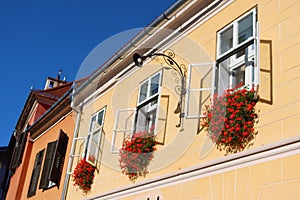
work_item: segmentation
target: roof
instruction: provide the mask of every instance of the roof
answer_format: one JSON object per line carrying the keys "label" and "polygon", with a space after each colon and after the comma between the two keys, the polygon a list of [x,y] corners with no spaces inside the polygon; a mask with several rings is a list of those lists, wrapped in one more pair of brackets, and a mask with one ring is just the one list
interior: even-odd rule
{"label": "roof", "polygon": [[25,124],[28,117],[28,115],[32,109],[33,104],[36,102],[40,103],[49,107],[51,106],[67,92],[72,86],[73,82],[69,82],[53,88],[42,90],[31,90],[31,91],[27,99],[16,125],[16,130],[20,130],[24,125]]}
{"label": "roof", "polygon": [[47,99],[57,100],[61,97],[69,90],[73,83],[74,82],[70,82],[63,84],[59,86],[53,88],[49,88],[44,90],[32,90],[32,93],[38,97],[49,98]]}

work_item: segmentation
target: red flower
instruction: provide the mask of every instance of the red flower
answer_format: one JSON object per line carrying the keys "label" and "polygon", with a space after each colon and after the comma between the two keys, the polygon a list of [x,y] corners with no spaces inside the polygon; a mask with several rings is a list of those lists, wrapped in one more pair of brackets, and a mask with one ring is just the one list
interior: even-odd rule
{"label": "red flower", "polygon": [[129,138],[125,140],[119,154],[120,158],[119,160],[121,169],[123,174],[127,175],[129,178],[129,180],[134,182],[139,176],[144,176],[147,172],[148,174],[147,168],[153,158],[153,153],[156,149],[155,146],[157,143],[153,134],[153,128],[151,133],[144,132],[134,133],[132,138],[131,139]]}
{"label": "red flower", "polygon": [[93,182],[94,174],[94,172],[96,168],[88,163],[85,158],[82,158],[77,164],[72,175],[74,183],[74,186],[76,186],[83,190],[83,191],[86,195],[91,189],[91,186]]}
{"label": "red flower", "polygon": [[208,132],[209,137],[215,142],[218,149],[226,151],[226,154],[238,152],[242,150],[248,146],[254,138],[257,133],[254,128],[254,124],[257,123],[257,119],[258,117],[254,108],[256,104],[255,93],[253,89],[250,91],[240,85],[235,88],[231,89],[225,91],[223,95],[219,96],[215,94],[213,98],[213,104],[209,106],[207,104],[205,107],[205,113],[207,113],[207,117],[202,119],[202,123],[201,123]]}
{"label": "red flower", "polygon": [[248,121],[247,123],[248,125],[252,125],[253,123],[253,121]]}
{"label": "red flower", "polygon": [[247,132],[243,132],[242,135],[244,136],[248,136],[249,133]]}

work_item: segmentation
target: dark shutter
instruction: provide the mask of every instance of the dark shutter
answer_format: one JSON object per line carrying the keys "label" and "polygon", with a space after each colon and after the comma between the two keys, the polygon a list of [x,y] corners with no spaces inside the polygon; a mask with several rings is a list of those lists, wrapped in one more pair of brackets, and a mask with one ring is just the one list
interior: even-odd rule
{"label": "dark shutter", "polygon": [[38,179],[39,179],[40,171],[42,163],[44,151],[44,149],[37,153],[35,160],[34,167],[32,173],[29,187],[27,197],[31,197],[31,196],[35,195],[37,187]]}
{"label": "dark shutter", "polygon": [[49,185],[49,175],[51,167],[52,162],[53,160],[55,149],[57,142],[58,141],[56,141],[48,143],[47,148],[46,154],[43,166],[43,169],[41,179],[39,187],[39,189],[47,189]]}
{"label": "dark shutter", "polygon": [[50,175],[50,181],[54,182],[57,186],[58,188],[59,186],[60,180],[63,168],[65,157],[67,147],[68,143],[68,137],[61,129],[58,141],[56,147],[54,160],[53,161],[51,170]]}
{"label": "dark shutter", "polygon": [[20,134],[18,140],[16,147],[14,149],[12,160],[10,168],[13,169],[17,168],[22,162],[23,155],[25,146],[26,144],[27,138],[27,134],[28,133],[24,132]]}

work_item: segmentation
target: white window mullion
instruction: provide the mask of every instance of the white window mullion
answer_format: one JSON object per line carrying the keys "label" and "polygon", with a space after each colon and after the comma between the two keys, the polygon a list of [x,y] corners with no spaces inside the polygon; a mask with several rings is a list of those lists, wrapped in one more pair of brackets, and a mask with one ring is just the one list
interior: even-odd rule
{"label": "white window mullion", "polygon": [[256,50],[255,53],[255,57],[254,74],[254,84],[256,88],[255,89],[257,92],[260,82],[260,75],[259,77],[260,71],[260,31],[259,22],[257,22],[256,25],[256,31],[255,36],[256,34],[255,45]]}
{"label": "white window mullion", "polygon": [[219,31],[217,34],[217,58],[219,58],[221,54],[221,34]]}
{"label": "white window mullion", "polygon": [[150,78],[146,81],[148,82],[147,95],[146,99],[147,101],[150,97],[151,83],[151,78]]}
{"label": "white window mullion", "polygon": [[237,47],[238,45],[238,23],[236,20],[233,24],[233,48]]}

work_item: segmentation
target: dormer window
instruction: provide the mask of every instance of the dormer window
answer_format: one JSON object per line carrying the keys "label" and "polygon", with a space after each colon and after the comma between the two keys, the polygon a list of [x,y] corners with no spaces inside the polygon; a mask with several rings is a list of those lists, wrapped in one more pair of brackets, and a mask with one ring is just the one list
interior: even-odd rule
{"label": "dormer window", "polygon": [[51,80],[48,87],[51,88],[55,87],[54,86],[54,82],[52,81]]}

